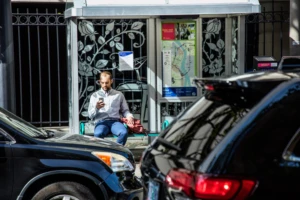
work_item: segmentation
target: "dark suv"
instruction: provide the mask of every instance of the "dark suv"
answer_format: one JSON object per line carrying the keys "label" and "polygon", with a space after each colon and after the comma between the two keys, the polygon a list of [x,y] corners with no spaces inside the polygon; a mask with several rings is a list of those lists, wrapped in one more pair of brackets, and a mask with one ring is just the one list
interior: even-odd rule
{"label": "dark suv", "polygon": [[299,187],[300,167],[300,85],[299,72],[259,72],[226,79],[204,79],[196,81],[206,88],[206,95],[197,101],[181,114],[177,118],[144,152],[141,168],[143,181],[145,185],[145,192],[150,200],[167,199],[247,199],[298,199],[300,195]]}
{"label": "dark suv", "polygon": [[134,158],[131,152],[126,148],[116,143],[92,137],[72,134],[56,133],[46,132],[35,127],[5,110],[0,108],[0,199],[3,200],[63,200],[101,200],[116,199],[139,200],[143,198],[143,190],[139,181],[134,175],[135,167]]}

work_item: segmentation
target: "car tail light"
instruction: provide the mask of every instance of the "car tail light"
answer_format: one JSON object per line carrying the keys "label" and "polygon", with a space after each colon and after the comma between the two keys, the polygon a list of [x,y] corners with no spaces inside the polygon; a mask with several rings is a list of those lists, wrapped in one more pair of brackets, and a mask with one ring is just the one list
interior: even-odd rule
{"label": "car tail light", "polygon": [[201,174],[191,172],[184,170],[171,170],[168,174],[166,178],[166,182],[169,187],[175,188],[184,192],[188,196],[193,198],[206,199],[219,199],[217,200],[233,199],[237,200],[244,199],[249,196],[256,184],[256,181],[252,180],[244,180],[228,178],[217,177]]}
{"label": "car tail light", "polygon": [[195,196],[199,198],[208,199],[230,199],[236,194],[239,189],[241,183],[237,180],[233,180],[220,178],[212,178],[206,177],[202,175],[197,175],[196,177],[195,190]]}
{"label": "car tail light", "polygon": [[212,85],[206,85],[205,84],[204,89],[210,91],[214,91],[214,86]]}

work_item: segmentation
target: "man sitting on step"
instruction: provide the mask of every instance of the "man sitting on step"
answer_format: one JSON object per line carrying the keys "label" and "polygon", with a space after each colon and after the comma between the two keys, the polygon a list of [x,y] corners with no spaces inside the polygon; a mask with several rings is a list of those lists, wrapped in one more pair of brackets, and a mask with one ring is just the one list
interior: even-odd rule
{"label": "man sitting on step", "polygon": [[124,125],[120,121],[120,113],[127,118],[127,124],[133,124],[134,120],[133,116],[130,112],[125,98],[123,94],[119,91],[112,89],[111,86],[113,82],[112,75],[110,72],[105,71],[100,74],[100,81],[101,89],[93,93],[90,100],[88,111],[89,117],[94,121],[95,127],[94,132],[94,136],[97,137],[103,138],[111,132],[112,134],[117,136],[117,143],[124,145],[127,140],[128,132]]}

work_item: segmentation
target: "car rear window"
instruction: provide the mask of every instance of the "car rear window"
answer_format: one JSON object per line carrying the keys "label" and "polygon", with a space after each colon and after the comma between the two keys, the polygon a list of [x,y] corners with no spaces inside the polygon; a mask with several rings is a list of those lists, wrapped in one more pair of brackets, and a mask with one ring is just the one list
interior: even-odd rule
{"label": "car rear window", "polygon": [[228,105],[221,102],[212,101],[202,98],[188,108],[185,112],[178,116],[177,120],[173,122],[167,130],[160,136],[165,140],[177,146],[182,150],[175,152],[173,148],[169,150],[170,153],[186,157],[187,158],[199,160],[203,160],[238,122],[243,118],[250,108],[245,108],[234,105]]}

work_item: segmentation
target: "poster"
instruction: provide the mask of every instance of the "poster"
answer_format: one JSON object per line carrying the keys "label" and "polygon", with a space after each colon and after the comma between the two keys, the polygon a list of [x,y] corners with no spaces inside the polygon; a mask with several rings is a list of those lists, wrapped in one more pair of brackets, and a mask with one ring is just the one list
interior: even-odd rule
{"label": "poster", "polygon": [[[196,26],[195,22],[186,23],[180,23],[174,22],[174,38],[175,39],[171,40],[169,35],[165,36],[165,30],[162,34],[162,42],[163,84],[163,97],[197,96],[197,88],[193,83],[193,79],[197,76],[196,59],[196,41],[195,37],[196,33]],[[163,22],[162,27],[168,28],[173,27],[168,23],[164,24]]]}
{"label": "poster", "polygon": [[122,51],[118,53],[119,57],[119,70],[122,71],[130,71],[134,69],[134,65],[133,52],[131,51]]}
{"label": "poster", "polygon": [[173,23],[166,23],[162,24],[162,39],[165,40],[174,40],[175,38],[175,24]]}

